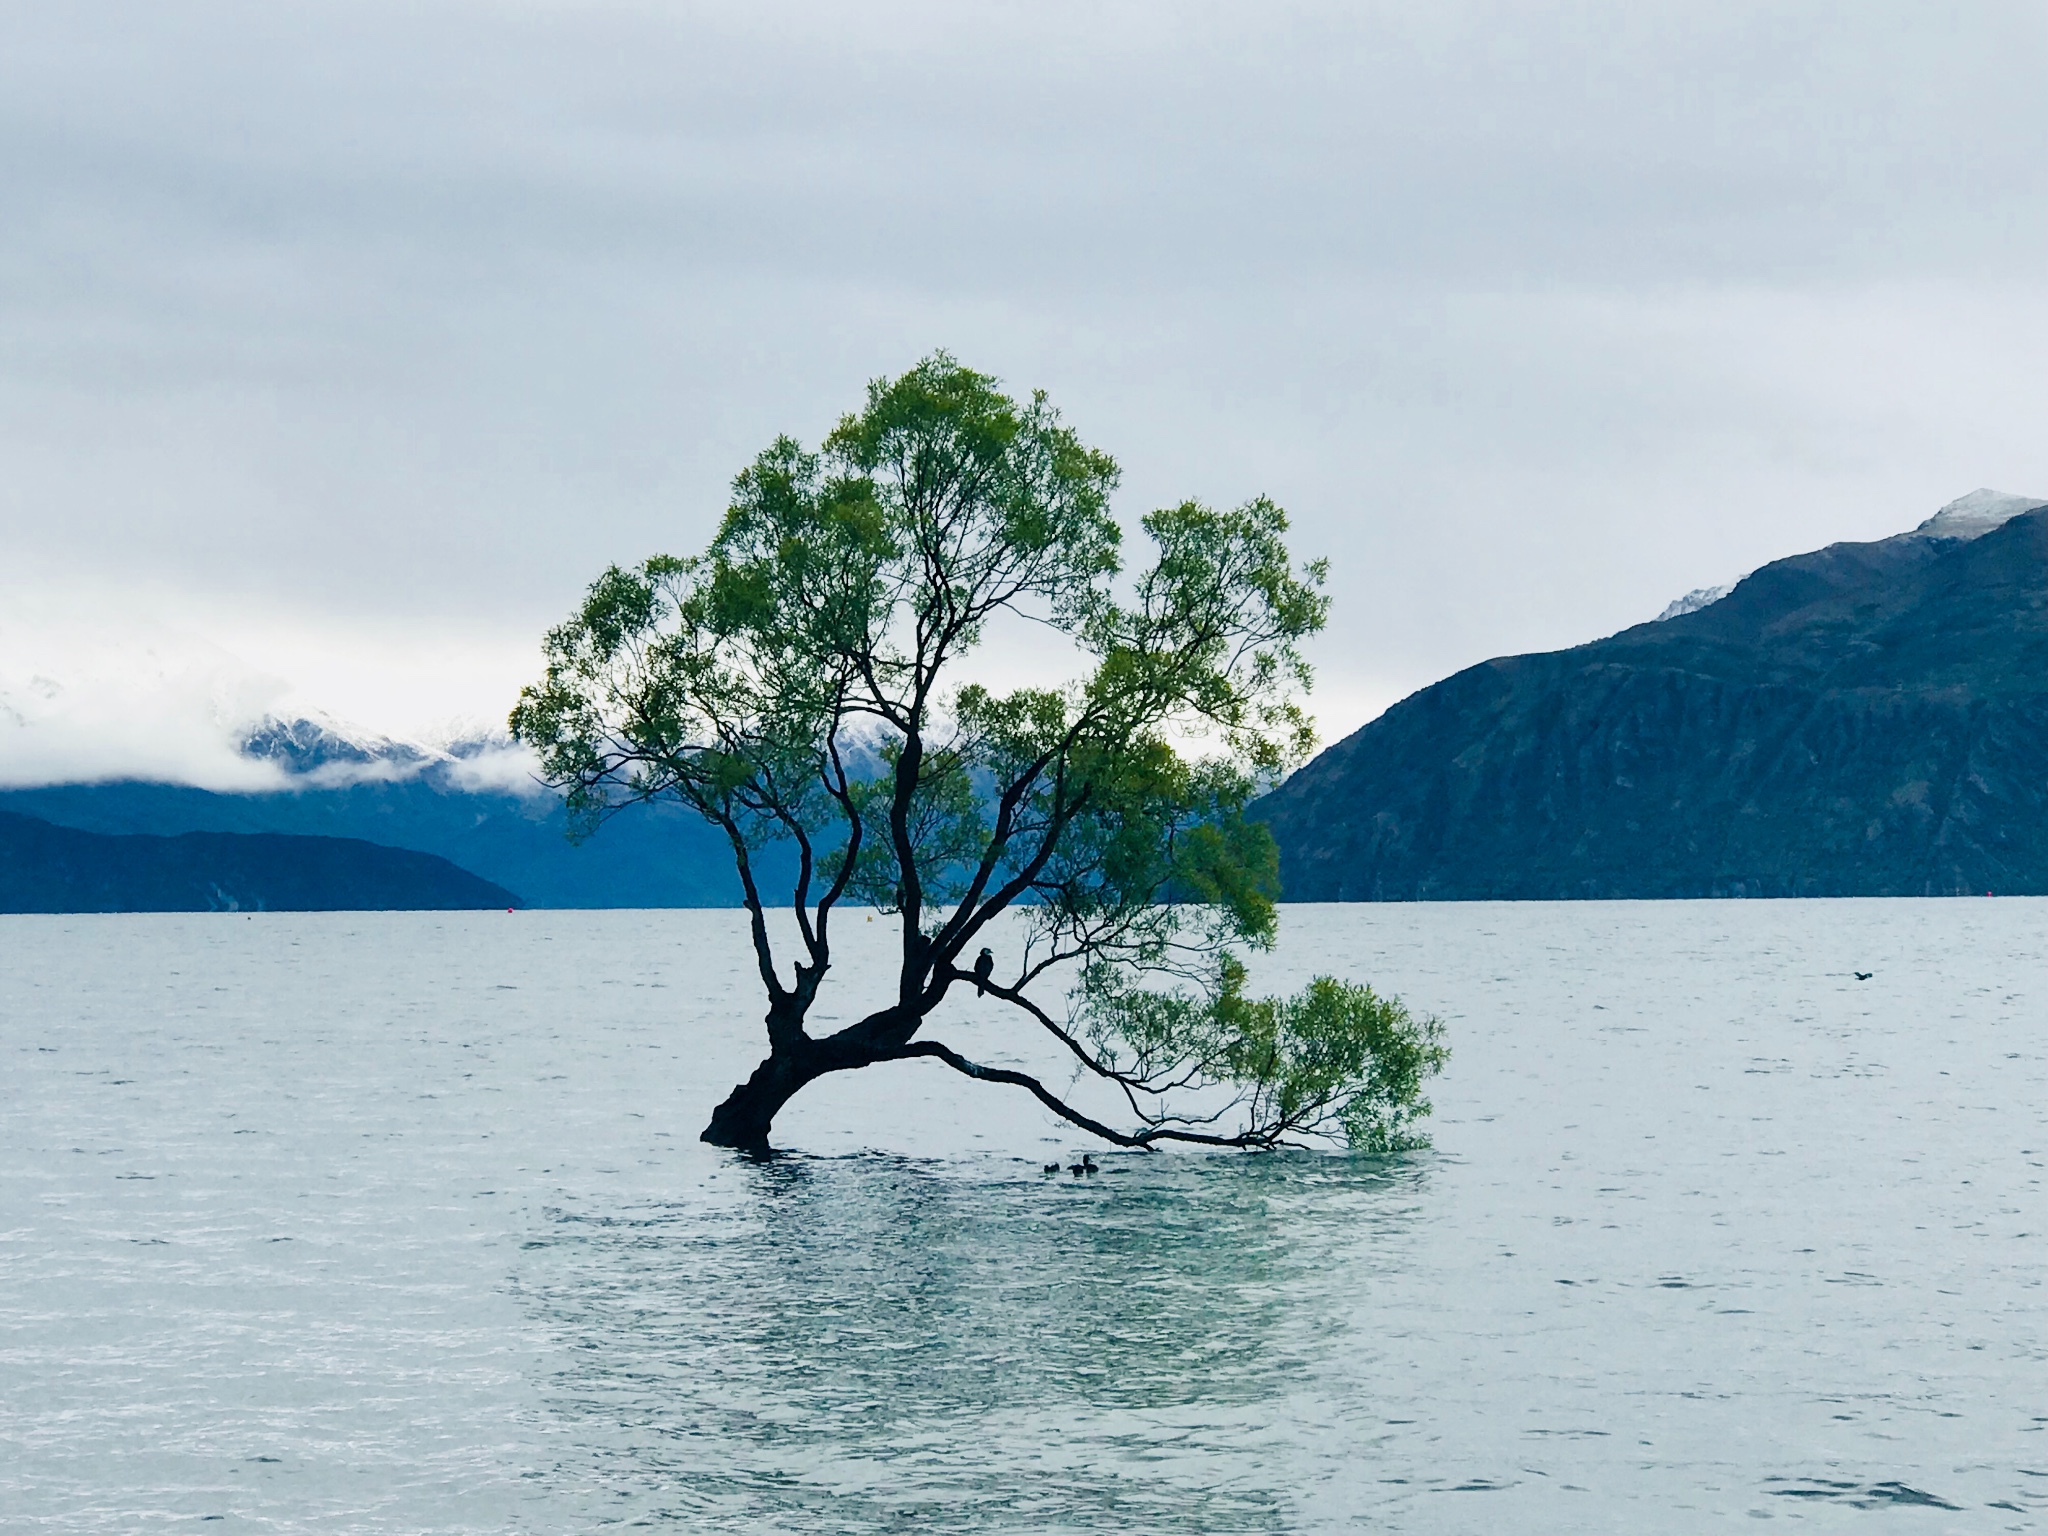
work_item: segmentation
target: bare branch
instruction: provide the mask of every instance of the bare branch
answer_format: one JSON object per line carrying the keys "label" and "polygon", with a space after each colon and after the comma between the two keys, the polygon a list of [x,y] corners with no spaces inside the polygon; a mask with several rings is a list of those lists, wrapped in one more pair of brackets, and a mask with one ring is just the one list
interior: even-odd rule
{"label": "bare branch", "polygon": [[1071,1123],[1117,1145],[1144,1149],[1148,1138],[1119,1132],[1071,1107],[1030,1075],[1009,1069],[984,1066],[971,1061],[939,1042],[927,1039],[909,1043],[891,1054],[894,1059],[929,1057],[940,1060],[955,1070],[978,1080],[1023,1087],[1034,1094],[1045,1106]]}

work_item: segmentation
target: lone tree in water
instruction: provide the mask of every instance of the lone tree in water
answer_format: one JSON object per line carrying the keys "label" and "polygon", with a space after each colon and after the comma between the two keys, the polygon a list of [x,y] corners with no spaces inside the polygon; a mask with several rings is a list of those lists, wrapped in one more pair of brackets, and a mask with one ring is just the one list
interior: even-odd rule
{"label": "lone tree in water", "polygon": [[[1255,789],[1307,753],[1314,737],[1297,699],[1309,681],[1296,644],[1325,621],[1324,565],[1290,566],[1282,509],[1262,497],[1226,513],[1190,501],[1145,517],[1153,564],[1120,584],[1121,530],[1107,508],[1117,466],[1078,439],[1039,393],[1025,404],[940,353],[893,381],[878,381],[814,454],[782,437],[737,478],[724,522],[706,554],[605,571],[577,614],[546,637],[546,680],[525,690],[510,722],[586,830],[626,803],[674,796],[725,832],[738,872],[766,1003],[767,1058],[712,1114],[705,1141],[760,1152],[784,1103],[824,1074],[928,1057],[980,1081],[1021,1086],[1073,1125],[1127,1148],[1174,1141],[1254,1149],[1336,1136],[1373,1150],[1416,1144],[1423,1083],[1446,1059],[1438,1026],[1364,987],[1320,977],[1292,999],[1250,998],[1239,950],[1273,943],[1278,864],[1269,832],[1242,814]],[[1114,1093],[1116,1126],[1085,1112],[1034,1075],[973,1062],[923,1029],[949,994],[1017,1018]],[[831,971],[833,917],[849,903],[875,908],[901,923],[894,992],[849,1026],[814,1036],[805,1022]],[[1009,616],[1046,625],[1086,660],[1086,674],[1066,687],[998,691],[960,676],[991,623]],[[792,865],[793,964],[777,960],[765,871]],[[1001,972],[982,959],[990,945],[1012,952]]]}

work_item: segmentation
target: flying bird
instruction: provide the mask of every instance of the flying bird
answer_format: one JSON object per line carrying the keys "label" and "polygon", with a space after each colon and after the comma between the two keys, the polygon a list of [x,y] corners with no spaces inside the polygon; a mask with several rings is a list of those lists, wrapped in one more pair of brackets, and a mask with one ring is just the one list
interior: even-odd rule
{"label": "flying bird", "polygon": [[1856,971],[1851,972],[1857,981],[1866,981],[1872,978],[1875,973]]}
{"label": "flying bird", "polygon": [[973,968],[973,973],[976,983],[978,996],[985,995],[986,986],[990,979],[994,963],[991,950],[985,946],[980,951]]}

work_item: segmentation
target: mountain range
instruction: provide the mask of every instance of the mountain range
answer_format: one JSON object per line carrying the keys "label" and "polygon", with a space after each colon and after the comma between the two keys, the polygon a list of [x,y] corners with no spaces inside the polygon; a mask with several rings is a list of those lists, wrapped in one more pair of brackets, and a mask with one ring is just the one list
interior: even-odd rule
{"label": "mountain range", "polygon": [[441,748],[359,732],[329,719],[263,719],[242,739],[242,755],[274,767],[277,787],[259,792],[220,792],[180,784],[126,780],[0,790],[0,809],[88,833],[175,836],[193,833],[334,838],[432,854],[535,907],[680,907],[737,905],[740,892],[724,840],[717,831],[678,805],[643,805],[625,809],[584,842],[571,842],[560,800],[527,778],[509,740],[482,735]]}
{"label": "mountain range", "polygon": [[[1419,691],[1320,755],[1253,807],[1279,842],[1283,890],[1289,901],[2048,893],[2048,502],[1981,491],[1954,502],[1908,534],[1776,560],[1731,586],[1688,592],[1653,621],[1569,650],[1492,659]],[[740,894],[722,836],[678,804],[630,807],[582,843],[569,840],[559,799],[533,782],[508,739],[481,733],[442,747],[369,735],[328,719],[263,719],[238,744],[274,787],[236,793],[132,780],[0,790],[0,910],[105,910],[107,901],[210,905],[653,907],[736,905]],[[291,888],[282,871],[292,861],[328,872],[320,890]],[[35,894],[35,879],[53,880],[69,894]]]}
{"label": "mountain range", "polygon": [[2048,502],[1982,490],[1951,504],[1912,532],[1876,542],[1840,544],[1768,564],[1726,590],[1688,594],[1657,620],[1572,649],[1489,660],[1415,693],[1316,758],[1254,807],[1279,842],[1283,891],[1290,901],[2048,893]]}

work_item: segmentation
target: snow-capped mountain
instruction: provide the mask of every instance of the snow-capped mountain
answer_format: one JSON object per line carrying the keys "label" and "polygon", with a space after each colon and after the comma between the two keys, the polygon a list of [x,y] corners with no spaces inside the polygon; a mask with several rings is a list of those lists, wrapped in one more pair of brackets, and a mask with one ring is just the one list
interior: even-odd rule
{"label": "snow-capped mountain", "polygon": [[[1893,536],[1895,540],[1941,540],[1970,541],[1986,535],[2016,516],[2048,506],[2048,499],[2011,494],[1981,487],[1944,505],[1912,530]],[[1743,577],[1722,585],[1695,589],[1670,602],[1651,622],[1662,622],[1703,609],[1729,595]]]}
{"label": "snow-capped mountain", "polygon": [[385,777],[411,776],[441,755],[423,745],[363,731],[326,716],[300,716],[289,720],[267,715],[243,735],[238,745],[243,756],[274,764],[293,776],[322,776],[349,782],[371,770],[382,770]]}
{"label": "snow-capped mountain", "polygon": [[1976,492],[1902,536],[1838,544],[1768,563],[1706,607],[1565,650],[1491,659],[1422,690],[1319,756],[1257,805],[1279,842],[1282,885],[1291,900],[1633,899],[1722,896],[2048,895],[2048,665],[2048,503]]}
{"label": "snow-capped mountain", "polygon": [[2012,518],[2048,505],[2048,500],[2000,492],[1989,488],[1980,488],[1947,504],[1904,537],[1967,540],[1979,538],[2001,526]]}
{"label": "snow-capped mountain", "polygon": [[1670,602],[1657,616],[1655,622],[1662,622],[1704,608],[1726,596],[1733,590],[1733,583],[1695,589]]}
{"label": "snow-capped mountain", "polygon": [[501,791],[526,794],[545,793],[533,774],[537,765],[532,754],[503,731],[468,720],[450,722],[439,742],[382,735],[319,712],[286,717],[267,715],[240,735],[237,746],[241,756],[282,770],[289,788],[336,788],[365,783],[395,783],[421,780],[443,789]]}

